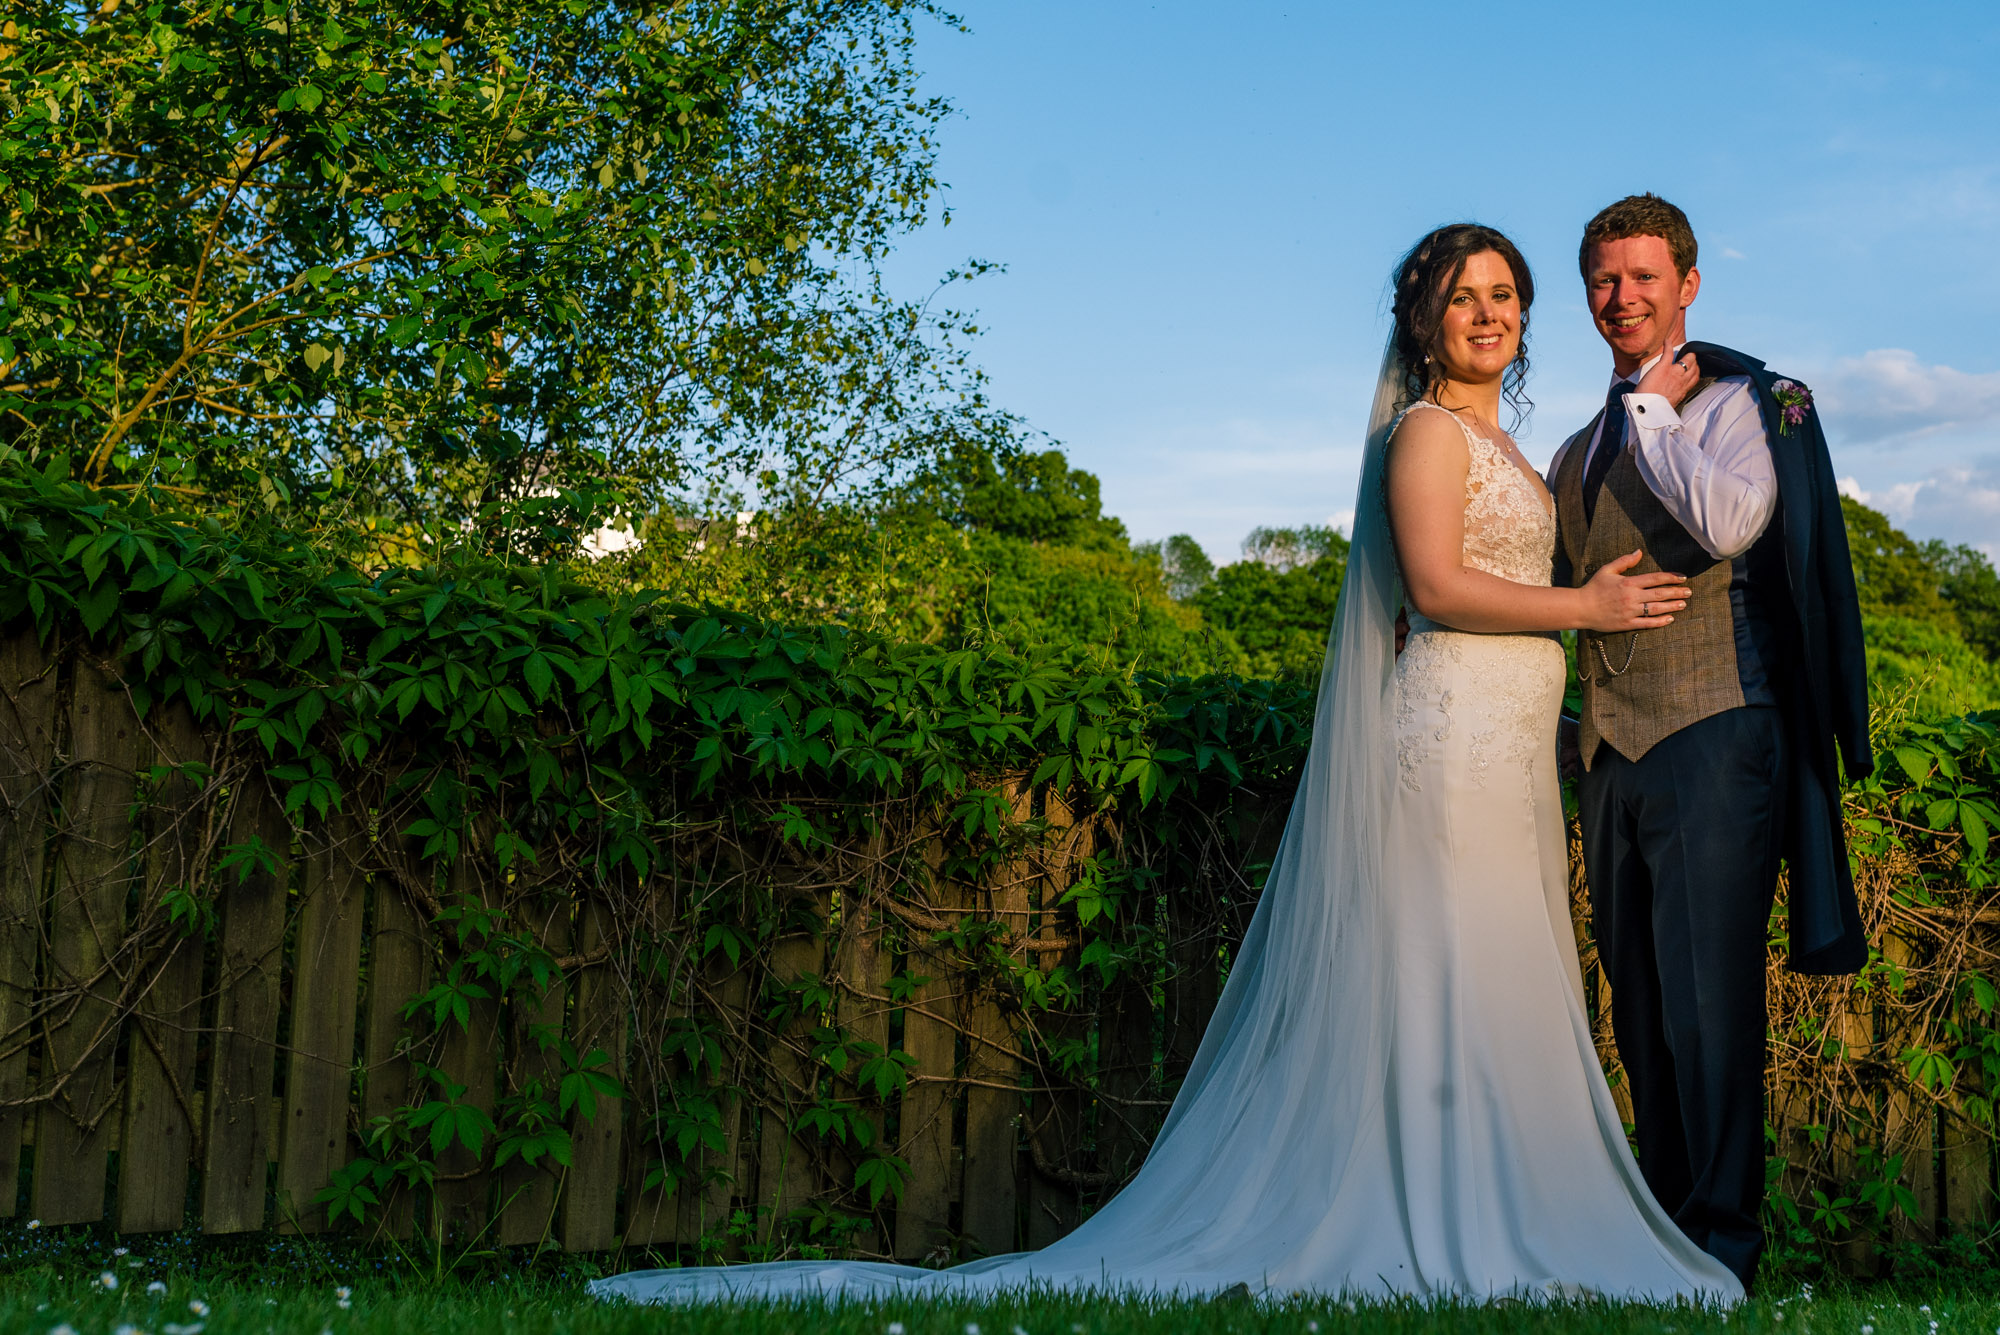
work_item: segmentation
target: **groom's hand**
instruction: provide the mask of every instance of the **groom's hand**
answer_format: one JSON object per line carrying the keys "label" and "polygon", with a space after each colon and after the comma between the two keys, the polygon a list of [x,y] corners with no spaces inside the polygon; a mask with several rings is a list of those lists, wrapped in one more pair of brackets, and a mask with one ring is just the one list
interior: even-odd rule
{"label": "groom's hand", "polygon": [[1633,392],[1643,394],[1656,394],[1666,399],[1677,411],[1699,379],[1699,369],[1696,357],[1692,352],[1683,352],[1680,356],[1671,358],[1664,355],[1645,373]]}

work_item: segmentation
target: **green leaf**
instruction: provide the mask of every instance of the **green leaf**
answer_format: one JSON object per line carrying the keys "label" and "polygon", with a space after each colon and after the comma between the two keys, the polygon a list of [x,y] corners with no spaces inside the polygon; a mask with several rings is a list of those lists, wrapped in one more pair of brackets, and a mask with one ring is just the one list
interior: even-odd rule
{"label": "green leaf", "polygon": [[540,650],[536,650],[523,661],[523,673],[524,679],[537,703],[545,702],[554,683],[554,672],[549,660]]}

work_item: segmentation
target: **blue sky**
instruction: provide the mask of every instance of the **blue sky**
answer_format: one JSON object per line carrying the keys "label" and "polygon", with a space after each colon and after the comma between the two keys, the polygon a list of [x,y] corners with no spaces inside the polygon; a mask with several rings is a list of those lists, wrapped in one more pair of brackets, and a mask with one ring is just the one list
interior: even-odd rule
{"label": "blue sky", "polygon": [[1914,533],[2000,550],[2000,64],[2000,5],[1751,3],[1731,7],[1298,3],[1294,0],[965,0],[969,34],[931,24],[918,45],[930,88],[957,103],[940,148],[954,221],[910,238],[891,273],[907,292],[967,256],[1008,265],[957,297],[980,310],[995,397],[1101,477],[1106,504],[1142,540],[1187,531],[1226,561],[1253,525],[1327,521],[1351,511],[1361,429],[1387,323],[1384,280],[1401,251],[1434,224],[1472,218],[1507,230],[1536,269],[1534,415],[1521,439],[1538,463],[1601,401],[1610,363],[1584,312],[1574,253],[1583,222],[1610,199],[1650,188],[1684,207],[1701,237],[1704,284],[1690,333],[1738,347],[1813,385],[1830,432],[1837,471]]}

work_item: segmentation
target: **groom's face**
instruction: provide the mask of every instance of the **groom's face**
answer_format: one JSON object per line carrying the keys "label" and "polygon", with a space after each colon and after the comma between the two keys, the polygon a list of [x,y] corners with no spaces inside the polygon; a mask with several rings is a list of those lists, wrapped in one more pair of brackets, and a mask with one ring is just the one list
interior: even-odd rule
{"label": "groom's face", "polygon": [[1685,275],[1677,274],[1667,241],[1657,236],[1638,236],[1600,243],[1592,247],[1586,271],[1586,296],[1597,329],[1613,351],[1616,371],[1628,374],[1660,353],[1670,343],[1684,340],[1681,312],[1693,301],[1699,288],[1699,272],[1692,269]]}

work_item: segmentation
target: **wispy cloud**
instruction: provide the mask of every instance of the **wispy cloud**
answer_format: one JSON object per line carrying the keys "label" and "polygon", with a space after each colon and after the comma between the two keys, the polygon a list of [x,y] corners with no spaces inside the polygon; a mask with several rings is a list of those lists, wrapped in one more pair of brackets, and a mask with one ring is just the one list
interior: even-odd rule
{"label": "wispy cloud", "polygon": [[1924,363],[1912,352],[1901,349],[1879,349],[1841,360],[1817,377],[1813,387],[1825,410],[1829,431],[1843,445],[1897,445],[1929,436],[1976,427],[1989,429],[2000,412],[2000,372],[1966,373],[1945,365]]}
{"label": "wispy cloud", "polygon": [[1949,541],[1967,543],[2000,560],[2000,455],[1970,463],[1944,466],[1921,479],[1900,481],[1865,489],[1854,476],[1839,479],[1841,492],[1881,511],[1894,521],[1920,535],[1938,535]]}

